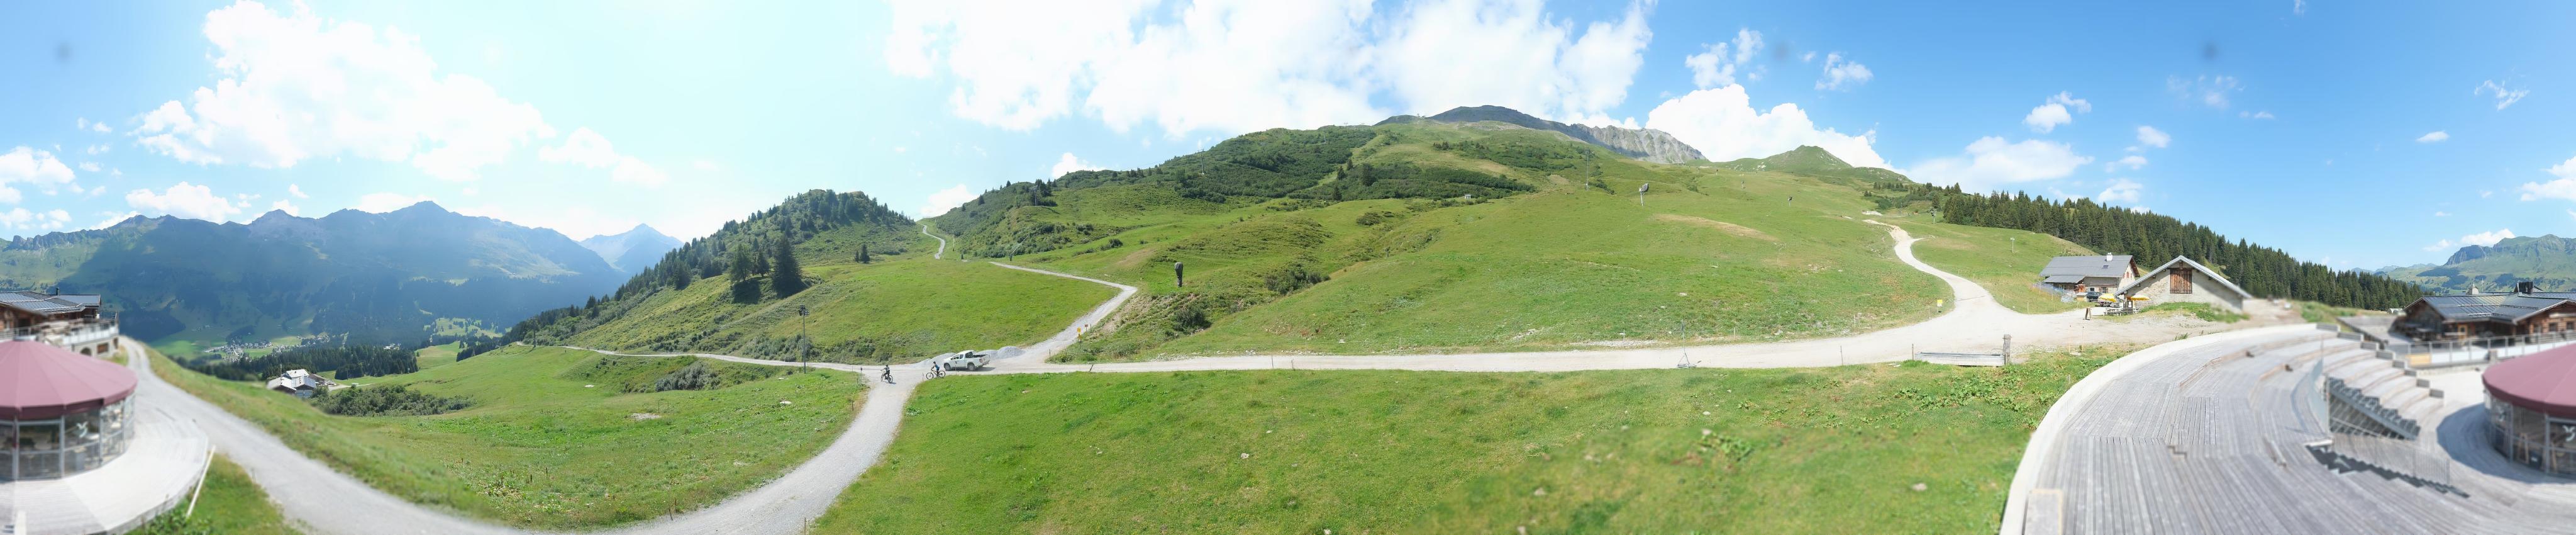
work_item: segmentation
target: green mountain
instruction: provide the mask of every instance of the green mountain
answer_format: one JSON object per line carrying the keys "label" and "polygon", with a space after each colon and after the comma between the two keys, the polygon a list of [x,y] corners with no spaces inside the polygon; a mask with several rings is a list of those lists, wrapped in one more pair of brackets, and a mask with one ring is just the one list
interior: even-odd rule
{"label": "green mountain", "polygon": [[100,293],[122,313],[124,331],[146,341],[252,339],[319,333],[346,334],[370,340],[418,340],[438,325],[504,324],[614,287],[623,277],[595,254],[556,232],[452,213],[426,202],[384,214],[345,210],[319,218],[303,218],[272,211],[248,223],[215,223],[194,219],[134,217],[106,228],[14,239],[0,250],[0,288],[48,287],[67,292]]}
{"label": "green mountain", "polygon": [[2576,290],[2576,238],[2563,238],[2554,235],[2512,237],[2489,246],[2471,245],[2460,248],[2442,264],[2385,268],[2381,273],[2446,293],[2462,293],[2473,289],[2483,291],[2511,291],[2520,282],[2534,282],[2543,290],[2563,291]]}
{"label": "green mountain", "polygon": [[1878,168],[1855,167],[1822,148],[1811,146],[1801,146],[1787,152],[1763,158],[1744,158],[1716,164],[1714,167],[1741,172],[1775,172],[1809,176],[1832,181],[1855,181],[1865,183],[1908,182],[1907,177],[1890,170]]}
{"label": "green mountain", "polygon": [[1379,126],[1412,122],[1434,122],[1464,124],[1495,122],[1539,130],[1558,132],[1574,140],[1609,149],[1622,155],[1644,161],[1669,164],[1704,159],[1701,152],[1663,131],[1650,129],[1633,129],[1611,126],[1574,125],[1541,119],[1509,108],[1488,105],[1456,108],[1430,117],[1399,115],[1380,122]]}
{"label": "green mountain", "polygon": [[681,246],[681,241],[663,234],[646,225],[640,224],[629,230],[619,234],[595,236],[581,240],[578,244],[596,253],[614,268],[630,273],[652,265],[660,260],[664,254]]}
{"label": "green mountain", "polygon": [[694,351],[775,358],[877,363],[963,349],[985,349],[1038,342],[1113,293],[1110,288],[1091,283],[1012,270],[980,262],[932,259],[937,244],[912,221],[863,193],[814,190],[727,224],[708,237],[689,241],[647,263],[615,291],[567,307],[543,311],[511,328],[502,338],[468,349],[464,357],[513,341],[639,351]]}

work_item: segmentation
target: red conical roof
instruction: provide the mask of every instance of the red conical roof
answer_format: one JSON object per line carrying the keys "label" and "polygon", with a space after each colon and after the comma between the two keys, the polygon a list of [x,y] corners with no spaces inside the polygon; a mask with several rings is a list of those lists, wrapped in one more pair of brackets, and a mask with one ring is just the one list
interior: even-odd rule
{"label": "red conical roof", "polygon": [[0,420],[35,420],[52,418],[71,413],[93,410],[124,400],[134,392],[138,382],[130,370],[110,362],[82,355],[50,345],[31,341],[0,341]]}

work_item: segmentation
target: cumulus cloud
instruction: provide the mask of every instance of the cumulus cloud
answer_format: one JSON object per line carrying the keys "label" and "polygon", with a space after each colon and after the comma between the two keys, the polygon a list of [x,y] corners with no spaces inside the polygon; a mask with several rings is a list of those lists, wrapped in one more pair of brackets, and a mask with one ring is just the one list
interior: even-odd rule
{"label": "cumulus cloud", "polygon": [[1646,127],[1667,132],[1716,161],[1748,157],[1762,157],[1787,151],[1802,145],[1818,146],[1855,166],[1885,168],[1889,165],[1873,148],[1875,131],[1865,131],[1856,135],[1842,133],[1830,128],[1819,129],[1797,105],[1785,102],[1772,107],[1766,112],[1754,109],[1742,85],[1729,86],[1698,90],[1662,103],[1649,112]]}
{"label": "cumulus cloud", "polygon": [[2503,240],[2516,237],[2510,229],[2500,229],[2495,231],[2476,233],[2462,236],[2458,241],[2461,245],[2470,245],[2491,246]]}
{"label": "cumulus cloud", "polygon": [[2118,178],[2102,192],[2093,197],[2099,203],[2135,203],[2141,200],[2144,185],[2125,178]]}
{"label": "cumulus cloud", "polygon": [[147,188],[132,190],[126,194],[125,199],[131,207],[142,213],[157,213],[186,218],[203,220],[220,223],[226,221],[229,216],[241,213],[241,207],[218,195],[213,194],[209,187],[182,181],[157,193]]}
{"label": "cumulus cloud", "polygon": [[289,184],[288,189],[288,193],[293,197],[299,199],[309,198],[309,195],[303,192],[297,184]]}
{"label": "cumulus cloud", "polygon": [[0,212],[0,225],[13,230],[51,230],[64,228],[72,217],[67,211],[60,209],[41,211],[34,211],[21,207]]}
{"label": "cumulus cloud", "polygon": [[1074,171],[1107,169],[1081,160],[1071,153],[1066,151],[1051,168],[1046,178],[1052,180]]}
{"label": "cumulus cloud", "polygon": [[2079,167],[2092,162],[2093,158],[2076,154],[2068,144],[2036,140],[2008,142],[2002,138],[1988,136],[1967,145],[1965,155],[1932,159],[1903,172],[1927,184],[1957,184],[1968,191],[1989,191],[2005,184],[2060,178],[2070,175]]}
{"label": "cumulus cloud", "polygon": [[291,216],[300,216],[300,209],[288,200],[281,199],[272,203],[270,207],[272,210],[281,211]]}
{"label": "cumulus cloud", "polygon": [[[2519,187],[2523,192],[2519,199],[2527,201],[2549,198],[2569,200],[2576,200],[2576,157],[2566,161],[2545,170],[2558,178],[2547,182],[2532,182],[2523,184]],[[2492,191],[2481,191],[2481,197],[2492,196]]]}
{"label": "cumulus cloud", "polygon": [[1020,131],[1069,115],[1086,114],[1121,132],[1150,123],[1175,140],[1197,131],[1232,133],[1272,128],[1372,122],[1389,114],[1371,103],[1380,91],[1402,110],[1427,113],[1465,105],[1497,104],[1555,120],[1607,123],[1606,111],[1624,101],[1651,33],[1644,22],[1649,3],[1632,4],[1618,19],[1581,24],[1547,13],[1538,0],[1435,0],[1381,12],[1364,0],[1301,2],[1230,2],[1202,0],[1171,6],[1149,0],[1078,3],[1031,1],[1000,5],[904,0],[894,2],[883,61],[896,75],[950,80],[949,108],[963,119]]}
{"label": "cumulus cloud", "polygon": [[605,137],[584,126],[575,130],[558,146],[540,148],[539,156],[542,161],[577,165],[589,168],[609,168],[612,181],[658,187],[668,181],[667,174],[632,156],[619,154]]}
{"label": "cumulus cloud", "polygon": [[2422,135],[2414,140],[2419,143],[2435,143],[2447,140],[2451,137],[2444,131],[2435,131]]}
{"label": "cumulus cloud", "polygon": [[[2177,76],[2168,78],[2168,91],[2177,97],[2213,108],[2224,109],[2231,105],[2231,95],[2241,90],[2241,83],[2233,77],[2204,75],[2187,80]],[[2266,112],[2263,118],[2270,118]]]}
{"label": "cumulus cloud", "polygon": [[1683,64],[1692,71],[1694,84],[1701,89],[1736,84],[1735,75],[1744,70],[1748,79],[1759,79],[1759,74],[1747,70],[1746,66],[1764,47],[1761,33],[1747,29],[1740,29],[1733,41],[1707,44],[1704,52],[1687,56]]}
{"label": "cumulus cloud", "polygon": [[101,122],[92,122],[84,118],[76,118],[76,125],[77,129],[100,134],[110,133],[113,131],[107,125]]}
{"label": "cumulus cloud", "polygon": [[2104,171],[2109,172],[2118,170],[2124,167],[2130,170],[2135,170],[2140,169],[2148,164],[2148,160],[2142,156],[2136,155],[2129,155],[2104,165]]}
{"label": "cumulus cloud", "polygon": [[1867,67],[1859,63],[1845,60],[1840,52],[1827,54],[1823,74],[1814,87],[1819,90],[1848,91],[1872,80],[1875,76]]}
{"label": "cumulus cloud", "polygon": [[2275,116],[2267,111],[2243,112],[2240,111],[2238,115],[2241,118],[2265,120],[2275,119]]}
{"label": "cumulus cloud", "polygon": [[916,218],[926,218],[941,215],[952,209],[976,198],[977,193],[968,188],[965,184],[958,184],[952,187],[934,192],[925,199],[924,203],[915,209],[914,213]]}
{"label": "cumulus cloud", "polygon": [[212,58],[220,80],[180,100],[168,101],[137,118],[140,126],[127,133],[148,149],[185,162],[283,168],[311,159],[345,156],[410,164],[428,175],[449,180],[474,180],[483,168],[503,162],[515,149],[556,134],[534,105],[505,98],[494,87],[473,76],[442,72],[416,36],[395,28],[321,18],[300,4],[285,14],[256,2],[244,1],[207,13],[201,32],[214,46]]}
{"label": "cumulus cloud", "polygon": [[2062,92],[2048,98],[2045,103],[2032,109],[2025,117],[2022,122],[2035,132],[2048,133],[2057,126],[2073,122],[2073,113],[2090,113],[2090,104],[2087,100],[2073,98],[2070,92]]}
{"label": "cumulus cloud", "polygon": [[2484,96],[2490,96],[2496,100],[2495,109],[2500,111],[2523,99],[2530,91],[2526,89],[2511,89],[2493,80],[2482,81],[2479,87],[2473,90],[2473,95]]}
{"label": "cumulus cloud", "polygon": [[2171,136],[2166,133],[2151,126],[2142,126],[2137,127],[2136,139],[2140,146],[2158,148],[2166,148],[2171,141]]}
{"label": "cumulus cloud", "polygon": [[50,193],[66,187],[78,192],[80,187],[73,183],[76,176],[71,167],[65,165],[50,152],[20,146],[0,155],[0,204],[10,204],[20,202],[24,194],[9,185],[15,183],[33,184],[42,191]]}

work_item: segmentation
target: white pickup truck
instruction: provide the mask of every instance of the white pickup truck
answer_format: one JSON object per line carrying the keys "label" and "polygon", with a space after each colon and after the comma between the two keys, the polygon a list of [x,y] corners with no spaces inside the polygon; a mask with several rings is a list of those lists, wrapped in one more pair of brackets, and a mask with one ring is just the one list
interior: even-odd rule
{"label": "white pickup truck", "polygon": [[972,350],[943,355],[933,360],[934,364],[943,365],[947,370],[956,371],[979,371],[985,369],[989,363],[989,352],[980,353]]}

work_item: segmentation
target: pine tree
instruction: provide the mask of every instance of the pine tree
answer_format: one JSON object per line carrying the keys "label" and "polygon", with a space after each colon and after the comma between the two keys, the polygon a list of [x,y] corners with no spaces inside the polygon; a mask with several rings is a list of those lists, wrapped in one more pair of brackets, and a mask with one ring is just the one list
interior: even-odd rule
{"label": "pine tree", "polygon": [[856,261],[863,264],[872,263],[872,257],[866,244],[861,244],[856,257]]}
{"label": "pine tree", "polygon": [[785,239],[774,242],[771,281],[772,288],[775,293],[782,296],[793,294],[803,289],[801,269],[791,247]]}

